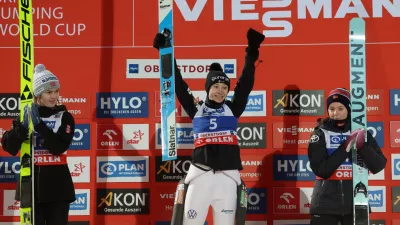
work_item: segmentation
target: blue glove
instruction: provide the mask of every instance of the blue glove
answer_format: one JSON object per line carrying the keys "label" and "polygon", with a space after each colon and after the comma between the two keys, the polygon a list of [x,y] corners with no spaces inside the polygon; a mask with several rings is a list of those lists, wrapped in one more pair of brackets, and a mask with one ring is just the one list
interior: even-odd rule
{"label": "blue glove", "polygon": [[24,118],[22,122],[22,126],[27,130],[29,130],[29,107],[27,103],[24,108]]}
{"label": "blue glove", "polygon": [[39,124],[42,121],[38,111],[37,104],[32,104],[30,112],[31,117],[33,125],[35,126]]}

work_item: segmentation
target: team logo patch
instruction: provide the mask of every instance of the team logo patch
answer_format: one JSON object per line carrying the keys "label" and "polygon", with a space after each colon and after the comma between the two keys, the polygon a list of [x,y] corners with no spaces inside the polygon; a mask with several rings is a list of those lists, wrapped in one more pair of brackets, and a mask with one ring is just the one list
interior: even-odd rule
{"label": "team logo patch", "polygon": [[312,135],[310,139],[310,143],[314,143],[319,141],[319,136],[314,134],[315,135]]}
{"label": "team logo patch", "polygon": [[66,133],[69,134],[71,133],[70,125],[67,125],[66,128]]}

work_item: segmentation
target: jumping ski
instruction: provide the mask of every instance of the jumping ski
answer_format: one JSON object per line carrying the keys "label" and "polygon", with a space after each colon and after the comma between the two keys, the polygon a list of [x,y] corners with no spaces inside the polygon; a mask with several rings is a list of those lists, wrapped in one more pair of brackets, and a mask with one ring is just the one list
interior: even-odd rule
{"label": "jumping ski", "polygon": [[[350,89],[352,105],[351,110],[351,130],[352,132],[357,129],[367,129],[366,94],[366,47],[365,42],[366,38],[365,31],[365,21],[361,18],[353,18],[350,22],[349,38],[350,62]],[[369,225],[368,179],[368,170],[362,158],[357,154],[357,150],[353,146],[352,153],[353,194],[354,201],[353,205],[354,225]]]}
{"label": "jumping ski", "polygon": [[177,159],[176,126],[176,117],[175,94],[175,85],[174,81],[175,77],[174,64],[174,52],[173,9],[173,0],[158,0],[159,26],[159,32],[163,34],[166,38],[166,42],[164,46],[159,48],[160,58],[160,88],[161,110],[161,129],[162,151],[162,161],[173,160]]}
{"label": "jumping ski", "polygon": [[[33,102],[33,93],[32,84],[34,68],[34,53],[32,7],[32,0],[19,0],[19,16],[20,38],[20,120],[23,121],[24,115],[24,110],[25,106],[30,107]],[[33,172],[34,170],[32,144],[31,140],[33,128],[32,122],[29,118],[29,124],[28,139],[22,143],[20,151],[20,191],[20,225],[30,225],[34,223],[33,219],[34,197],[34,179]]]}

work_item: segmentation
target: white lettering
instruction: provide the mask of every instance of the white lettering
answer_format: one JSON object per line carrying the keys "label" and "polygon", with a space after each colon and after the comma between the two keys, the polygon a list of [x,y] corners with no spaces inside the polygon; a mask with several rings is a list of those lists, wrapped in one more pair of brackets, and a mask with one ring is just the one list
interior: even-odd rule
{"label": "white lettering", "polygon": [[[369,16],[361,0],[342,0],[342,1],[337,12],[335,16],[335,18],[343,18],[348,14],[353,13],[357,13],[359,17],[368,18]],[[350,6],[351,3],[353,3],[353,6]]]}
{"label": "white lettering", "polygon": [[255,10],[255,4],[243,4],[242,1],[251,2],[256,2],[259,0],[232,0],[232,20],[257,20],[260,18],[259,17],[258,13],[243,13],[242,10]]}
{"label": "white lettering", "polygon": [[299,1],[298,2],[298,15],[299,19],[306,19],[306,13],[307,9],[310,14],[311,18],[315,19],[318,18],[322,10],[323,10],[324,18],[332,18],[332,4],[331,0],[316,0],[314,4],[314,0],[301,0]]}
{"label": "white lettering", "polygon": [[382,9],[385,8],[389,14],[394,17],[400,17],[400,0],[393,0],[393,4],[391,1],[392,0],[373,0],[373,17],[381,18],[382,16]]}

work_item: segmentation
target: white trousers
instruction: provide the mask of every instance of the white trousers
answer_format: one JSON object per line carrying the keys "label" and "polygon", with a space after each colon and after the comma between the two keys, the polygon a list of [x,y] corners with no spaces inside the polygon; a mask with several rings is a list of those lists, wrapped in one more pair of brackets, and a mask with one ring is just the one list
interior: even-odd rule
{"label": "white trousers", "polygon": [[183,225],[203,225],[206,219],[209,207],[211,204],[213,213],[213,225],[234,225],[237,200],[237,187],[240,183],[240,175],[237,170],[221,171],[213,172],[215,171],[204,171],[192,165],[191,165],[184,183],[189,183],[185,201],[184,212]]}

